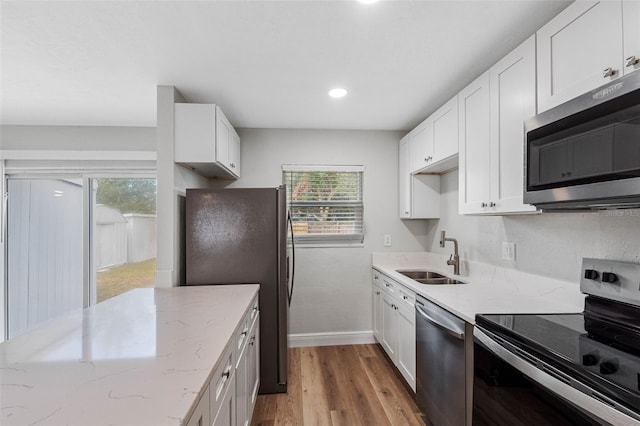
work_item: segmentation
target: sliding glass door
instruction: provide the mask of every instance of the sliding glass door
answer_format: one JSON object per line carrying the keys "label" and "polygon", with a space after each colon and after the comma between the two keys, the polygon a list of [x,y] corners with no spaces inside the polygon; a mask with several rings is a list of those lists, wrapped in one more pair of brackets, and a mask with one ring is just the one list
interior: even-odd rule
{"label": "sliding glass door", "polygon": [[7,180],[6,273],[6,312],[7,338],[15,337],[42,322],[60,316],[67,312],[101,302],[134,288],[154,286],[156,247],[156,179],[135,177],[97,177],[81,175],[70,178],[39,178],[12,177]]}

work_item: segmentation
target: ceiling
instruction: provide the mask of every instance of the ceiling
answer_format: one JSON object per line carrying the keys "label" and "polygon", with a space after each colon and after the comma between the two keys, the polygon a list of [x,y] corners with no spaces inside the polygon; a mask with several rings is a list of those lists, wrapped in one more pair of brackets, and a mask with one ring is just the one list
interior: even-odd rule
{"label": "ceiling", "polygon": [[[287,1],[1,1],[0,123],[5,124],[55,125],[156,126],[156,85],[174,85],[189,102],[219,103],[235,127],[275,128],[409,130],[569,4],[571,1],[383,1],[367,5],[352,0],[336,1],[291,0]],[[348,89],[348,95],[341,99],[328,98],[327,91],[336,85]]]}

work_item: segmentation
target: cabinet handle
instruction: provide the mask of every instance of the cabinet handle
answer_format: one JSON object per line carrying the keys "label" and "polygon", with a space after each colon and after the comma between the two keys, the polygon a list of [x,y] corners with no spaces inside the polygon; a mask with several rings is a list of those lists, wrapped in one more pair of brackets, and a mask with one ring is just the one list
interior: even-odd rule
{"label": "cabinet handle", "polygon": [[483,208],[487,207],[487,203],[483,202],[481,204],[482,209]]}
{"label": "cabinet handle", "polygon": [[407,215],[410,213],[407,211],[403,212]]}
{"label": "cabinet handle", "polygon": [[496,203],[494,202],[490,202],[489,205],[489,207],[495,207],[496,205]]}
{"label": "cabinet handle", "polygon": [[227,370],[222,373],[222,378],[225,380],[227,380],[230,376],[231,367],[230,366]]}
{"label": "cabinet handle", "polygon": [[230,164],[232,168],[235,168],[235,164],[233,163]]}
{"label": "cabinet handle", "polygon": [[378,291],[376,291],[376,295],[379,295],[381,293]]}
{"label": "cabinet handle", "polygon": [[625,59],[625,65],[626,67],[630,67],[639,63],[640,63],[640,59],[635,56],[631,56]]}
{"label": "cabinet handle", "polygon": [[603,70],[603,78],[611,77],[615,75],[617,72],[616,70],[610,67]]}
{"label": "cabinet handle", "polygon": [[248,329],[245,329],[241,334],[243,337],[247,335],[248,333]]}

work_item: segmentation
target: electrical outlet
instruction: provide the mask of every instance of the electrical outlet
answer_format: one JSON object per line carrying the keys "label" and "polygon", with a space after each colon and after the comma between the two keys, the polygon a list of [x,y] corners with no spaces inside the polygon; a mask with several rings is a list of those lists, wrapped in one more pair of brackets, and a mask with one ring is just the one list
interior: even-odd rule
{"label": "electrical outlet", "polygon": [[384,247],[390,247],[392,246],[391,235],[389,234],[385,234],[384,237]]}
{"label": "electrical outlet", "polygon": [[503,242],[502,245],[502,259],[508,261],[513,261],[515,258],[515,243],[509,242]]}

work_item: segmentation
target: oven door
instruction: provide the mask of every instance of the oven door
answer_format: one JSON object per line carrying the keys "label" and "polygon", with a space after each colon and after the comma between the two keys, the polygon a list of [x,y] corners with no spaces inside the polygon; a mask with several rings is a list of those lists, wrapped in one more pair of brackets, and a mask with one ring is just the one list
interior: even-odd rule
{"label": "oven door", "polygon": [[575,381],[556,369],[541,362],[523,351],[497,339],[489,333],[474,327],[474,367],[473,390],[473,425],[538,425],[547,424],[556,426],[565,425],[640,424],[637,420],[616,409],[603,396],[603,402],[573,387]]}

